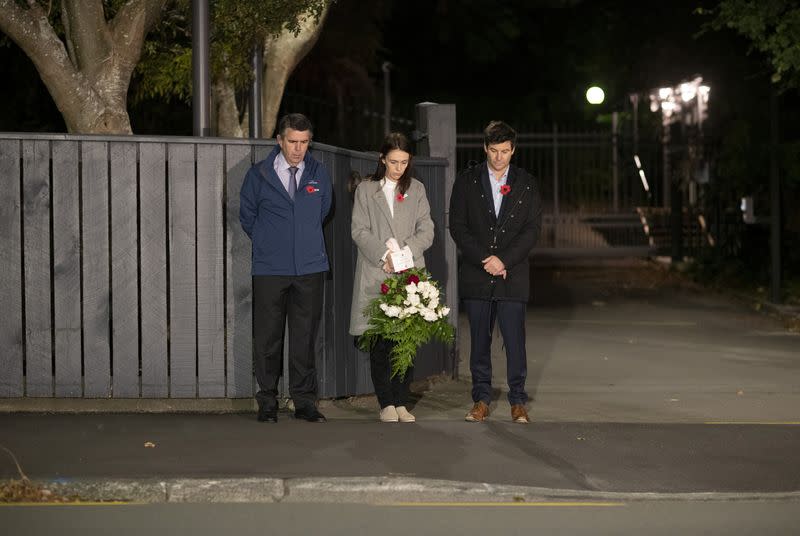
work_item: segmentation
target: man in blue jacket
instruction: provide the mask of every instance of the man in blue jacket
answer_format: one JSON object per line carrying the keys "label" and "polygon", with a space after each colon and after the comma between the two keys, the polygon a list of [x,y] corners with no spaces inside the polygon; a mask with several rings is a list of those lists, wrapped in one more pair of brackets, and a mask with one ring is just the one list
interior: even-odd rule
{"label": "man in blue jacket", "polygon": [[277,385],[282,372],[283,337],[288,313],[289,389],[295,408],[295,417],[311,422],[325,422],[325,418],[317,409],[317,378],[315,366],[315,348],[322,310],[324,272],[329,269],[322,227],[331,207],[332,189],[327,170],[307,152],[313,133],[312,123],[302,114],[293,113],[283,117],[278,125],[277,145],[265,160],[257,163],[248,171],[240,193],[240,223],[252,242],[253,309],[255,374],[260,389],[256,395],[259,422],[277,422]]}

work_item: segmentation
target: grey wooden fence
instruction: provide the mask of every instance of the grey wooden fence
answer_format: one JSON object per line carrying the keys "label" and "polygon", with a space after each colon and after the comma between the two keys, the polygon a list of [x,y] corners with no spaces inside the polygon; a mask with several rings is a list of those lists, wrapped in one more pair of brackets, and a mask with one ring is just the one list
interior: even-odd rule
{"label": "grey wooden fence", "polygon": [[[272,149],[273,142],[221,139],[0,134],[0,319],[0,397],[245,398],[253,395],[250,243],[238,224],[239,192],[246,171]],[[347,332],[355,257],[350,235],[351,200],[347,187],[353,171],[366,174],[373,170],[376,156],[315,143],[313,154],[330,170],[335,194],[333,213],[324,230],[332,268],[326,279],[322,328],[317,344],[320,396],[335,397],[372,392],[367,355],[357,350]],[[446,284],[447,273],[444,253],[445,159],[416,159],[417,174],[427,187],[436,226],[435,242],[425,257],[434,276]],[[453,371],[452,355],[441,344],[425,346],[418,357],[419,376]]]}

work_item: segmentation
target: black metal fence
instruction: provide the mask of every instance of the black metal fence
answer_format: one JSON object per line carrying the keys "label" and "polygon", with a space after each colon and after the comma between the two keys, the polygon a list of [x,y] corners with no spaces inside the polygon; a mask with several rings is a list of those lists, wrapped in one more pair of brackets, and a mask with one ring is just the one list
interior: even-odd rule
{"label": "black metal fence", "polygon": [[[541,189],[544,211],[542,237],[535,251],[536,256],[648,256],[652,251],[635,208],[648,206],[661,201],[660,154],[657,144],[639,143],[636,152],[647,179],[647,190],[633,158],[634,153],[631,140],[621,135],[613,136],[611,130],[562,129],[554,125],[550,129],[526,130],[518,133],[513,162],[537,177]],[[457,140],[457,166],[462,170],[470,161],[479,162],[485,160],[482,132],[461,132]]]}
{"label": "black metal fence", "polygon": [[[253,396],[250,243],[238,224],[239,190],[248,168],[271,150],[274,142],[225,139],[0,134],[0,301],[4,308],[0,321],[0,397],[241,398]],[[353,170],[365,174],[374,168],[375,156],[316,143],[312,153],[330,170],[335,194],[333,213],[324,230],[332,268],[326,279],[322,328],[317,344],[320,396],[335,397],[372,392],[367,355],[356,349],[348,332],[355,254],[350,237],[351,204],[348,187]],[[434,244],[425,257],[433,275],[446,285],[447,273],[444,254],[444,159],[416,159],[414,164],[427,189],[436,226]],[[432,344],[420,350],[417,369],[419,376],[453,371],[452,357],[443,345]]]}

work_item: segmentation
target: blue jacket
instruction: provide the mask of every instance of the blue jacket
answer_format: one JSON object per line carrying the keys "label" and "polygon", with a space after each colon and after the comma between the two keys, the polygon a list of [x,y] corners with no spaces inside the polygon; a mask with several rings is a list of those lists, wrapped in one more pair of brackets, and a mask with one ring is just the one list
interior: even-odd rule
{"label": "blue jacket", "polygon": [[332,187],[327,170],[308,153],[304,157],[305,166],[293,202],[289,197],[274,168],[274,160],[281,149],[277,145],[266,159],[253,165],[246,175],[240,194],[240,221],[243,229],[252,241],[252,275],[303,275],[327,271],[329,266],[322,229],[322,224],[331,207]]}

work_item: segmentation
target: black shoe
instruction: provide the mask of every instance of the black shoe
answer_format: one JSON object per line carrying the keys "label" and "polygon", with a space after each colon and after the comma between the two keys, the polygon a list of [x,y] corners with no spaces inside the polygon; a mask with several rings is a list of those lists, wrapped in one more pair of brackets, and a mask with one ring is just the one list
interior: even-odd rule
{"label": "black shoe", "polygon": [[263,410],[259,409],[257,416],[257,420],[260,422],[264,422],[277,423],[277,409],[271,410]]}
{"label": "black shoe", "polygon": [[313,407],[303,407],[295,410],[294,417],[297,419],[301,419],[305,420],[309,422],[314,422],[323,423],[327,421],[323,414],[319,412],[316,408],[312,406]]}

